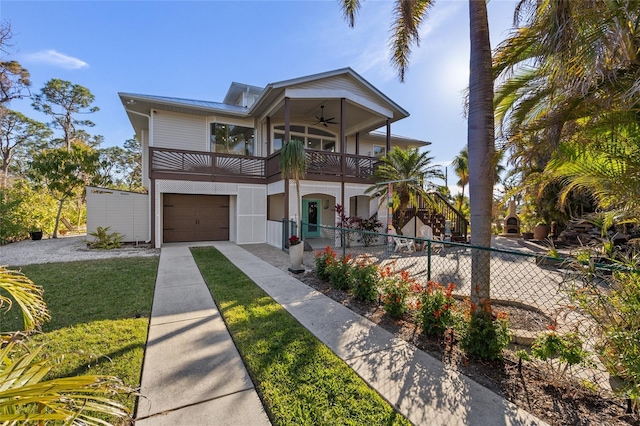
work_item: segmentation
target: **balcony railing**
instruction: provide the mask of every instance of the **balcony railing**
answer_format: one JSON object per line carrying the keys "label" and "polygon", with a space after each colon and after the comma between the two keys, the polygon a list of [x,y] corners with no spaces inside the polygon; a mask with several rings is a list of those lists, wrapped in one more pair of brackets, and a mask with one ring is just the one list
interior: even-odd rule
{"label": "balcony railing", "polygon": [[[226,182],[249,183],[269,183],[281,180],[279,152],[273,154],[267,158],[197,151],[190,151],[161,148],[150,148],[150,177],[156,179],[165,179]],[[307,164],[306,179],[322,181],[368,183],[379,160],[377,158],[348,154],[344,154],[320,151],[306,150]]]}

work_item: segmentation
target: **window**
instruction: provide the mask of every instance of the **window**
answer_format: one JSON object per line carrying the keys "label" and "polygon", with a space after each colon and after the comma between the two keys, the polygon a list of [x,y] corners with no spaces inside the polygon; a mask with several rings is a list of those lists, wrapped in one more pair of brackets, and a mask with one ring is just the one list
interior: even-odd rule
{"label": "window", "polygon": [[211,143],[211,151],[218,153],[226,153],[242,155],[253,156],[255,148],[254,132],[254,128],[217,123],[211,123],[211,133],[210,137]]}
{"label": "window", "polygon": [[[290,138],[303,141],[306,148],[313,150],[326,151],[335,152],[336,144],[336,136],[323,130],[299,125],[290,125]],[[274,126],[273,150],[274,152],[280,150],[284,141],[284,125]]]}
{"label": "window", "polygon": [[377,145],[373,145],[373,156],[379,158],[384,157],[386,154],[386,147],[384,146]]}

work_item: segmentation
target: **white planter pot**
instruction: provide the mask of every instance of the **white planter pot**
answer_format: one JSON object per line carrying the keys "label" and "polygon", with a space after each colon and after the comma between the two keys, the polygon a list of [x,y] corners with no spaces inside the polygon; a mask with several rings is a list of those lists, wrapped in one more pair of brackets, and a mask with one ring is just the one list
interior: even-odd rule
{"label": "white planter pot", "polygon": [[301,244],[292,245],[289,247],[289,251],[291,266],[292,269],[302,269],[302,264],[304,249],[304,244],[301,240]]}

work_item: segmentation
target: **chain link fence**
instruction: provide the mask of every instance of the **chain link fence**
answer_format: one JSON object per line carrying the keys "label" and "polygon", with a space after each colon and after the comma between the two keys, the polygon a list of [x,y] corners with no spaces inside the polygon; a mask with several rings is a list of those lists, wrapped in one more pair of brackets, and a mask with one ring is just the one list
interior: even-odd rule
{"label": "chain link fence", "polygon": [[[527,348],[536,337],[551,330],[559,335],[578,334],[583,343],[582,347],[588,355],[586,363],[571,366],[568,374],[576,381],[609,397],[623,383],[611,374],[612,366],[597,353],[602,353],[603,329],[597,318],[589,314],[590,308],[583,303],[592,303],[594,299],[580,298],[580,294],[590,294],[599,299],[610,290],[612,273],[617,268],[610,265],[579,262],[533,253],[525,248],[512,250],[473,246],[469,244],[394,235],[327,226],[302,223],[302,239],[306,241],[305,266],[309,269],[314,269],[314,258],[317,252],[329,247],[340,257],[348,256],[355,260],[366,257],[382,268],[390,266],[396,271],[407,271],[413,279],[424,286],[430,281],[446,286],[450,283],[455,284],[454,296],[460,300],[470,297],[472,283],[472,257],[476,254],[489,256],[491,305],[494,309],[508,314],[514,341]],[[289,235],[298,235],[295,223],[283,227],[283,248]],[[510,240],[512,246],[517,244],[514,240]]]}

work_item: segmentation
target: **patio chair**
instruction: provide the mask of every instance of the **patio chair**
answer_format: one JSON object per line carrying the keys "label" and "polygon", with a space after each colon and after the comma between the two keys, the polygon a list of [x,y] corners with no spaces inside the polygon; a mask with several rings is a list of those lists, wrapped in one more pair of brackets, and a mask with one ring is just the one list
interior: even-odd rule
{"label": "patio chair", "polygon": [[394,227],[391,227],[390,233],[392,236],[395,246],[395,252],[398,252],[402,248],[407,248],[409,253],[415,251],[415,243],[413,239],[409,239],[398,235]]}
{"label": "patio chair", "polygon": [[442,251],[444,248],[444,244],[440,242],[441,243],[434,243],[433,241],[442,241],[441,236],[434,236],[432,228],[428,225],[424,225],[420,227],[419,234],[421,239],[426,240],[421,242],[424,245],[428,239],[432,241],[431,245],[432,252],[436,253]]}

